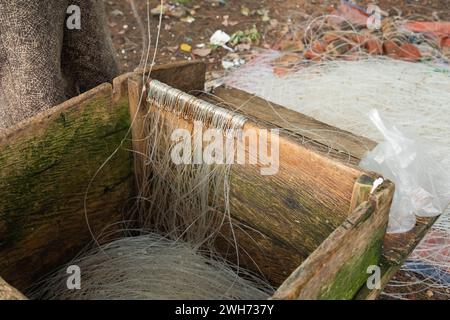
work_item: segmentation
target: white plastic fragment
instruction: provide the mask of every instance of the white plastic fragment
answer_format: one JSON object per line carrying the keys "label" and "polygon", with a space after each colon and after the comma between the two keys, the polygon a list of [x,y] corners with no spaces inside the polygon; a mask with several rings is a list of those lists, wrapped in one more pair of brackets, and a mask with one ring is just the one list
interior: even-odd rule
{"label": "white plastic fragment", "polygon": [[231,38],[228,34],[221,30],[217,30],[211,37],[210,40],[210,44],[216,46],[220,46],[232,52],[234,51],[234,50],[226,45],[230,40]]}
{"label": "white plastic fragment", "polygon": [[389,218],[388,232],[393,233],[410,231],[414,226],[416,221],[415,215],[430,217],[442,214],[450,202],[450,176],[439,163],[429,156],[432,142],[427,144],[420,142],[415,138],[406,135],[394,125],[383,119],[377,110],[373,110],[368,114],[371,120],[384,137],[384,141],[367,154],[361,161],[360,166],[365,169],[377,172],[394,182],[396,188]]}

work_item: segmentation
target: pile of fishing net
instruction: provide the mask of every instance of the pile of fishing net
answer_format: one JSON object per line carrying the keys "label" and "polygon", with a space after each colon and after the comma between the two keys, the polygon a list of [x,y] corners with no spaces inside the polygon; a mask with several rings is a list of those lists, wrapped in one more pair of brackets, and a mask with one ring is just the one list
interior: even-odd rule
{"label": "pile of fishing net", "polygon": [[369,56],[387,56],[391,58],[409,61],[417,61],[433,59],[437,56],[444,56],[450,52],[450,23],[446,22],[432,21],[428,22],[411,20],[395,12],[391,15],[375,6],[369,6],[366,10],[347,1],[342,1],[337,8],[329,8],[329,14],[307,18],[304,22],[295,25],[291,31],[273,46],[274,50],[286,52],[273,62],[274,72],[280,75],[286,74],[289,70],[302,62],[315,61],[326,61],[339,59],[346,60],[355,60]]}

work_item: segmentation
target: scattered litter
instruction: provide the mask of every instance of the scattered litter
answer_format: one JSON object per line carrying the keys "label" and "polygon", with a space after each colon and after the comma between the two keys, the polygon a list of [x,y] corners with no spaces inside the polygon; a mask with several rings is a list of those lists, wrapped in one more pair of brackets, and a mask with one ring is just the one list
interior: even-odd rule
{"label": "scattered litter", "polygon": [[226,70],[230,69],[230,68],[234,67],[234,63],[232,61],[222,60],[222,67]]}
{"label": "scattered litter", "polygon": [[188,44],[184,43],[180,45],[180,50],[184,52],[190,52],[192,51],[192,47]]}
{"label": "scattered litter", "polygon": [[191,16],[188,16],[181,18],[180,21],[188,23],[193,23],[195,20],[195,18]]}
{"label": "scattered litter", "polygon": [[221,30],[217,30],[211,37],[210,40],[210,44],[214,46],[217,46],[222,47],[230,51],[232,51],[234,50],[226,45],[230,40],[231,38],[228,34]]}
{"label": "scattered litter", "polygon": [[121,16],[125,15],[124,14],[121,10],[116,9],[112,11],[111,12],[110,14],[114,17]]}
{"label": "scattered litter", "polygon": [[237,68],[245,64],[245,59],[242,59],[238,54],[234,53],[229,53],[223,58],[222,63],[222,67],[226,70],[233,68]]}

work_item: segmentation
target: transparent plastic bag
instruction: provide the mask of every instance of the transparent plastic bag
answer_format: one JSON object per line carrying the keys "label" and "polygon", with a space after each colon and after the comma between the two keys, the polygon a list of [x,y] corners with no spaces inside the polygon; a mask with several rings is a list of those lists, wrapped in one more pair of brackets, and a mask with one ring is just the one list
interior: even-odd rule
{"label": "transparent plastic bag", "polygon": [[414,227],[416,220],[415,215],[430,217],[443,213],[450,202],[450,176],[440,163],[429,157],[431,142],[426,144],[413,137],[409,136],[381,117],[377,110],[373,110],[368,114],[371,120],[384,137],[384,141],[367,154],[360,163],[361,168],[382,174],[386,178],[394,182],[396,188],[389,218],[388,232],[393,233],[405,232],[410,230]]}

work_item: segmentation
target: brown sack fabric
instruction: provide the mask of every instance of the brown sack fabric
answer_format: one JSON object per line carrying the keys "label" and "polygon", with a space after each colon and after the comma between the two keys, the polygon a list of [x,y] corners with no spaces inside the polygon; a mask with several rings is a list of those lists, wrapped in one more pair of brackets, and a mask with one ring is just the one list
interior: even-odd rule
{"label": "brown sack fabric", "polygon": [[[101,83],[111,81],[118,73],[111,41],[107,32],[107,25],[102,0],[0,0],[0,101],[4,100],[0,106],[0,128],[8,127],[43,110],[48,109],[79,93],[90,89]],[[67,9],[69,5],[78,5],[81,10],[81,30],[70,30],[66,27]]]}

